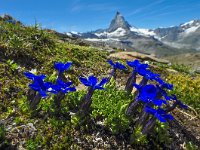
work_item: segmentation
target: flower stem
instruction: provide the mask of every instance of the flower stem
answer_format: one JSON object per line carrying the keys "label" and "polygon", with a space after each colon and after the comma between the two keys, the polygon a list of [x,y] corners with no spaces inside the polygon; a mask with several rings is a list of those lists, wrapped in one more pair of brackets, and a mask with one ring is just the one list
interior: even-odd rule
{"label": "flower stem", "polygon": [[127,90],[127,93],[131,94],[129,93],[131,93],[133,89],[133,85],[136,81],[136,74],[137,74],[134,70],[131,75],[128,79],[126,83],[125,90],[126,92]]}
{"label": "flower stem", "polygon": [[152,117],[144,127],[142,131],[142,134],[147,134],[152,130],[156,123],[156,119],[154,116],[153,119]]}

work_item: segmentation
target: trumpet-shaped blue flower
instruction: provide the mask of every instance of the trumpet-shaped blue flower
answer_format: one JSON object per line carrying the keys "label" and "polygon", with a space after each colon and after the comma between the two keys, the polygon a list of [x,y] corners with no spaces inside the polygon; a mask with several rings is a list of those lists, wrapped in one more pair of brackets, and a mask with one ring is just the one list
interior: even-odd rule
{"label": "trumpet-shaped blue flower", "polygon": [[149,68],[148,64],[142,64],[138,61],[140,60],[133,60],[135,61],[130,62],[132,61],[127,61],[127,65],[133,68],[134,68],[135,71],[139,73],[144,74],[146,73],[146,69]]}
{"label": "trumpet-shaped blue flower", "polygon": [[103,85],[107,83],[109,81],[105,78],[104,77],[98,85],[98,81],[96,77],[94,76],[89,76],[87,80],[87,78],[80,77],[79,80],[86,86],[90,87],[94,90],[99,89],[99,90],[103,90],[103,88],[104,90]]}
{"label": "trumpet-shaped blue flower", "polygon": [[64,93],[68,93],[69,91],[72,92],[76,91],[76,88],[74,87],[69,87],[74,83],[70,82],[64,83],[62,80],[58,79],[57,78],[56,85],[52,86],[52,87],[55,91],[60,92],[60,91]]}
{"label": "trumpet-shaped blue flower", "polygon": [[145,85],[144,87],[140,87],[139,85],[135,84],[134,85],[139,91],[139,96],[138,94],[137,99],[145,103],[153,103],[153,104],[158,106],[162,106],[163,103],[166,104],[166,101],[161,99],[157,99],[157,93],[158,91],[156,87],[152,84]]}
{"label": "trumpet-shaped blue flower", "polygon": [[35,75],[29,72],[25,72],[24,74],[27,78],[32,80],[34,82],[31,84],[29,84],[29,86],[32,90],[36,91],[40,94],[42,98],[44,98],[48,95],[46,94],[47,92],[56,93],[55,89],[52,88],[52,83],[48,82],[44,82],[44,79],[47,77],[44,75]]}
{"label": "trumpet-shaped blue flower", "polygon": [[59,74],[62,74],[64,71],[69,69],[72,63],[73,62],[67,62],[66,64],[61,62],[56,62],[54,65],[54,67],[57,71],[58,69]]}
{"label": "trumpet-shaped blue flower", "polygon": [[174,119],[172,115],[168,114],[167,113],[167,112],[160,108],[156,109],[158,110],[152,108],[148,106],[146,106],[145,109],[146,112],[151,114],[155,117],[161,122],[166,122],[168,120],[173,120]]}
{"label": "trumpet-shaped blue flower", "polygon": [[125,70],[127,69],[124,65],[118,62],[115,63],[111,60],[107,60],[107,61],[114,69]]}

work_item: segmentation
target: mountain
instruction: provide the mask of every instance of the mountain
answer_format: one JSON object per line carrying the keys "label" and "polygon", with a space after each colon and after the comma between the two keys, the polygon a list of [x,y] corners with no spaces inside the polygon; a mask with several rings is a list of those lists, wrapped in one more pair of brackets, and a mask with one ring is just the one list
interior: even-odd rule
{"label": "mountain", "polygon": [[106,29],[99,29],[95,31],[83,33],[66,33],[72,36],[76,36],[96,45],[101,45],[106,46],[112,48],[118,48],[123,49],[127,51],[136,51],[149,54],[155,55],[159,57],[172,55],[191,52],[195,52],[200,49],[200,21],[193,21],[177,26],[166,28],[158,28],[153,30],[149,29],[141,29],[134,26],[131,26],[119,12],[117,12],[114,18],[111,22],[109,27]]}
{"label": "mountain", "polygon": [[178,26],[171,27],[167,28],[159,28],[154,30],[155,35],[163,42],[166,44],[170,45],[174,47],[181,48],[190,48],[198,50],[200,50],[200,20],[192,20],[192,21],[182,24],[181,24]]}
{"label": "mountain", "polygon": [[112,20],[110,25],[108,29],[108,32],[113,32],[118,29],[120,28],[125,30],[128,31],[130,30],[131,26],[130,24],[129,26],[129,24],[120,13],[121,12],[117,12],[114,19]]}

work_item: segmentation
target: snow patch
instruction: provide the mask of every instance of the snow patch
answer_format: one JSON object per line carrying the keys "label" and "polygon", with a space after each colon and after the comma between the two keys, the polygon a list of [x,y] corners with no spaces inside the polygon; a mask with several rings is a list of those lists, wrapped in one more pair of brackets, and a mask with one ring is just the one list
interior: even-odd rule
{"label": "snow patch", "polygon": [[103,39],[91,38],[87,38],[84,40],[88,41],[97,42],[97,41],[104,42],[108,41],[110,39]]}
{"label": "snow patch", "polygon": [[119,39],[113,38],[102,39],[92,38],[87,38],[84,40],[95,42],[106,42],[110,40],[113,41],[121,41]]}
{"label": "snow patch", "polygon": [[112,37],[120,37],[126,35],[126,30],[122,28],[119,28],[114,31],[112,32],[105,32],[99,33],[95,33],[95,35],[99,37],[104,36],[109,37],[107,38]]}
{"label": "snow patch", "polygon": [[125,35],[126,34],[126,30],[125,30],[122,28],[118,28],[118,29],[112,32],[107,34],[109,38],[110,37],[120,37]]}
{"label": "snow patch", "polygon": [[198,26],[193,26],[189,28],[184,31],[184,35],[185,33],[186,35],[194,32],[200,27],[200,25]]}
{"label": "snow patch", "polygon": [[139,35],[150,36],[155,36],[156,35],[154,31],[149,29],[142,29],[141,27],[141,29],[133,27],[130,29],[130,30],[139,34]]}
{"label": "snow patch", "polygon": [[181,27],[189,25],[192,25],[194,22],[194,20],[192,20],[190,21],[185,23],[181,25]]}
{"label": "snow patch", "polygon": [[66,35],[71,36],[72,36],[72,33],[67,32]]}

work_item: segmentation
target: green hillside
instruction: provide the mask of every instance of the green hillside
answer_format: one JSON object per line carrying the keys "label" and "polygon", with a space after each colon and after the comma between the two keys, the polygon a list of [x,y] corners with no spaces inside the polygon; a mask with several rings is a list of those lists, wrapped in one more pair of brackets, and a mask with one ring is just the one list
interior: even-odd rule
{"label": "green hillside", "polygon": [[[32,26],[25,26],[18,22],[14,24],[0,19],[0,114],[0,149],[17,148],[24,148],[29,150],[46,149],[101,149],[136,149],[139,147],[146,149],[158,148],[156,149],[167,148],[167,145],[173,146],[185,142],[187,148],[198,148],[194,145],[199,142],[195,138],[200,135],[200,131],[198,125],[200,122],[199,114],[200,110],[200,76],[197,74],[189,74],[189,70],[171,65],[171,68],[176,71],[166,71],[169,66],[153,62],[149,62],[152,70],[162,76],[168,83],[173,83],[175,88],[170,93],[176,94],[179,99],[189,106],[189,110],[177,110],[172,113],[185,129],[195,133],[179,141],[172,133],[171,128],[180,132],[173,124],[166,125],[158,122],[153,133],[146,136],[141,135],[141,130],[139,126],[132,127],[131,123],[133,119],[126,116],[125,111],[135,94],[128,95],[122,88],[125,84],[131,71],[130,67],[128,71],[123,72],[117,71],[117,81],[113,81],[106,85],[107,90],[94,92],[91,108],[91,114],[81,122],[78,118],[71,115],[77,109],[81,102],[81,98],[85,95],[87,88],[81,88],[76,92],[72,92],[66,95],[61,104],[62,108],[58,114],[53,102],[54,95],[41,100],[36,110],[30,110],[27,97],[28,93],[28,85],[32,82],[24,76],[24,72],[31,70],[37,74],[46,74],[48,81],[55,82],[57,76],[57,72],[54,68],[54,62],[72,62],[72,66],[65,74],[68,80],[72,81],[77,88],[81,84],[78,77],[83,76],[95,75],[99,79],[108,76],[111,70],[110,65],[106,62],[109,56],[109,52],[96,49],[84,43],[80,43],[75,39],[59,34],[54,31],[41,29],[38,25]],[[125,64],[125,61],[116,59],[116,60]],[[195,140],[189,138],[193,136]],[[190,125],[187,121],[190,120]]]}

